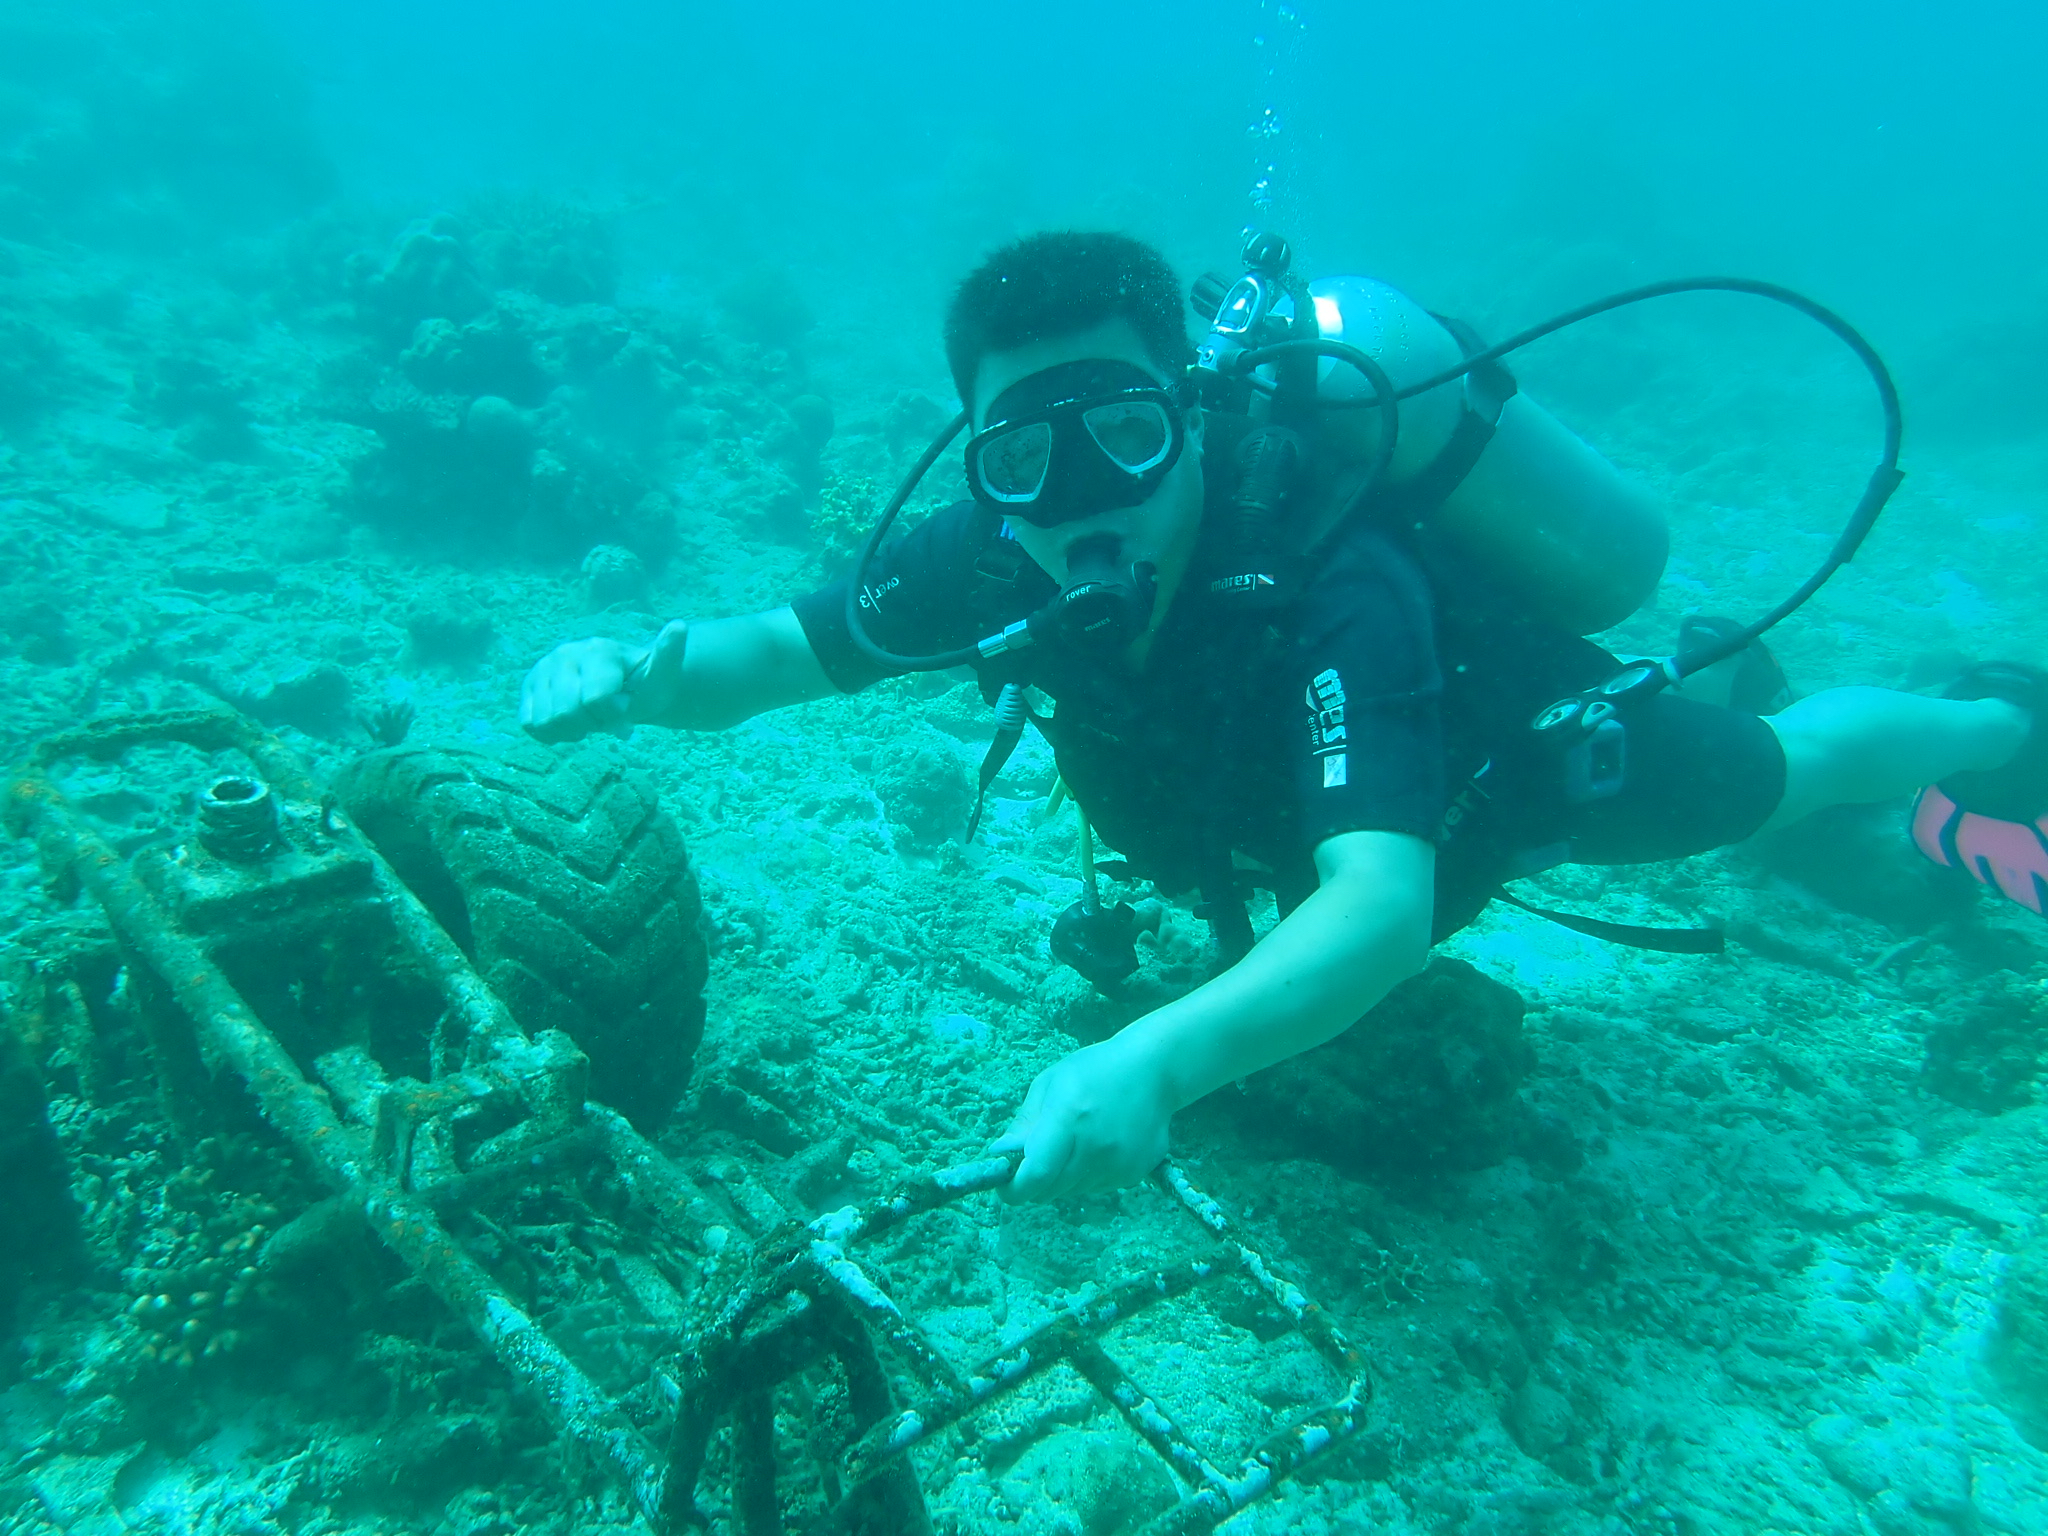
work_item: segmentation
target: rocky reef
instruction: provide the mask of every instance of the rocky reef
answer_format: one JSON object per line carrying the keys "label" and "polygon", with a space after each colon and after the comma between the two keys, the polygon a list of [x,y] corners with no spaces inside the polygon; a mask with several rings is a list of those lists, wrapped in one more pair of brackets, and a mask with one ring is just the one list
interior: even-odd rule
{"label": "rocky reef", "polygon": [[1334,1041],[1257,1075],[1231,1104],[1241,1112],[1249,1134],[1270,1136],[1277,1149],[1356,1172],[1402,1177],[1481,1168],[1497,1163],[1514,1143],[1524,1109],[1518,1092],[1534,1058],[1522,1036],[1523,1000],[1512,990],[1458,959],[1437,958],[1423,974],[1400,985],[1365,1018]]}
{"label": "rocky reef", "polygon": [[657,567],[679,547],[677,482],[708,468],[741,483],[753,532],[801,540],[805,500],[820,488],[819,456],[833,434],[833,413],[785,352],[722,338],[702,330],[703,317],[616,304],[616,276],[602,220],[572,205],[500,200],[418,222],[399,234],[386,252],[355,252],[344,268],[361,345],[328,360],[325,411],[375,435],[353,467],[349,512],[380,532],[451,559],[578,559],[596,544],[621,547]]}

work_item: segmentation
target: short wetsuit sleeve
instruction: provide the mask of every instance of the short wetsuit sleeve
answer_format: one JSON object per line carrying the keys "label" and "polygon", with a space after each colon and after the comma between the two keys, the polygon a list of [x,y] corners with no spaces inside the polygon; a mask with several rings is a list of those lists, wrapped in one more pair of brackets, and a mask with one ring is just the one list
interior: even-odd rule
{"label": "short wetsuit sleeve", "polygon": [[1303,597],[1302,617],[1289,660],[1289,682],[1298,692],[1298,736],[1287,747],[1293,761],[1299,826],[1307,849],[1340,832],[1363,830],[1395,831],[1434,841],[1445,809],[1446,786],[1441,677],[1436,644],[1434,607],[1427,580],[1413,561],[1377,534],[1361,533],[1341,543]]}
{"label": "short wetsuit sleeve", "polygon": [[[969,645],[986,636],[985,616],[977,611],[977,562],[983,550],[999,536],[999,520],[969,500],[945,508],[879,551],[869,566],[861,604],[865,630],[881,648],[904,655],[928,655]],[[792,603],[795,613],[828,678],[843,692],[854,693],[895,672],[878,664],[855,645],[846,623],[846,597],[853,580],[851,574]]]}

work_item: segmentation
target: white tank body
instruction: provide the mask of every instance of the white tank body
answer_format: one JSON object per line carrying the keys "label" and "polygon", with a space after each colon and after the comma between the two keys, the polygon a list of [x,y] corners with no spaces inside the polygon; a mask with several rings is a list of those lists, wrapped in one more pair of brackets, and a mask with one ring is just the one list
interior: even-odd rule
{"label": "white tank body", "polygon": [[[1583,634],[1610,627],[1642,604],[1656,587],[1669,545],[1664,522],[1650,496],[1527,396],[1518,392],[1500,409],[1493,436],[1470,472],[1431,517],[1429,529],[1525,602],[1531,612]],[[1455,365],[1464,354],[1452,334],[1413,299],[1374,278],[1339,276],[1312,281],[1308,288],[1321,336],[1362,348],[1381,365],[1399,389]],[[1397,487],[1414,479],[1442,451],[1462,417],[1469,393],[1462,378],[1401,403],[1392,478]],[[1318,479],[1324,502],[1336,506],[1377,449],[1382,413],[1370,408],[1319,412]],[[1355,368],[1327,357],[1318,363],[1318,393],[1323,399],[1364,398],[1371,388]]]}

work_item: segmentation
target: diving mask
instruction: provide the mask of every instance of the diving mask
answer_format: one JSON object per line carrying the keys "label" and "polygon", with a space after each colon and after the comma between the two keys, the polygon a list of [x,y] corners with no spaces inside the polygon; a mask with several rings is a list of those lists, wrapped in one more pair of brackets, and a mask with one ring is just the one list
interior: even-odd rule
{"label": "diving mask", "polygon": [[1049,368],[1010,385],[990,405],[987,426],[966,445],[966,476],[973,498],[992,511],[1043,529],[1142,503],[1153,494],[1185,447],[1189,385],[1165,386],[1134,364],[1113,360],[1081,360]]}

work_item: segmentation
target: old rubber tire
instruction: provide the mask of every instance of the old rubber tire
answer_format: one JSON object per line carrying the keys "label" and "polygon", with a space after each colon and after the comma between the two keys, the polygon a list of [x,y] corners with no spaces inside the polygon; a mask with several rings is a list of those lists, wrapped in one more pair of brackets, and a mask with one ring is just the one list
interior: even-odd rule
{"label": "old rubber tire", "polygon": [[402,747],[369,753],[346,769],[336,785],[344,808],[459,944],[528,1032],[551,1028],[568,1033],[590,1058],[590,1093],[647,1129],[666,1117],[681,1097],[703,1026],[706,953],[699,892],[680,831],[644,778],[596,743],[560,755],[522,743],[498,748]]}

